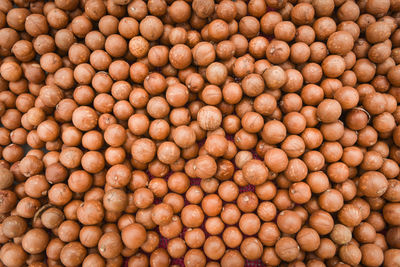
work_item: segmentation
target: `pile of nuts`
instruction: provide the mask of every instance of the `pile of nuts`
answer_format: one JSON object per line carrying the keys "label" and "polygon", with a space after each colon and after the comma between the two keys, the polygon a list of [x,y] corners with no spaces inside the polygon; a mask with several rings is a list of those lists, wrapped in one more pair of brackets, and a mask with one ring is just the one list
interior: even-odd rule
{"label": "pile of nuts", "polygon": [[18,0],[0,0],[0,266],[14,267],[97,266],[159,267],[170,266],[203,267],[282,266],[293,267],[400,266],[400,0]]}

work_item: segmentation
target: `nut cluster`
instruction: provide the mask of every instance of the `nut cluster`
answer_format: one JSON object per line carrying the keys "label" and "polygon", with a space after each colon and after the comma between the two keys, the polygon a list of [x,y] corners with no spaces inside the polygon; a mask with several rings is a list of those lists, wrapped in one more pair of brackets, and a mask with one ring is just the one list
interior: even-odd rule
{"label": "nut cluster", "polygon": [[66,267],[167,266],[207,267],[276,266],[299,267],[400,266],[400,5],[399,0],[22,0],[0,0],[0,267]]}

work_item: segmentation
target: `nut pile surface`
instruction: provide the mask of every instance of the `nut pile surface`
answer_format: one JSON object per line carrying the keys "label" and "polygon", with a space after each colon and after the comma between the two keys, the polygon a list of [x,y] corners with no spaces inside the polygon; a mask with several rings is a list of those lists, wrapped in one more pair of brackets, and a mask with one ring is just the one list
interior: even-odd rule
{"label": "nut pile surface", "polygon": [[400,40],[400,0],[53,0],[0,0],[0,267],[108,266],[153,267],[175,266],[202,267],[283,266],[292,267],[400,266]]}

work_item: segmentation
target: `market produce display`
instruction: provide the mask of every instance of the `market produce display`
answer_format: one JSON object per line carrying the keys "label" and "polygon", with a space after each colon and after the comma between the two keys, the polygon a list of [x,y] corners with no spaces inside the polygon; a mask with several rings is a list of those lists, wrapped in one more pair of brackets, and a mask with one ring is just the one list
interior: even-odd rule
{"label": "market produce display", "polygon": [[400,24],[400,0],[20,0],[0,0],[0,267],[107,267],[147,267],[248,267],[259,266],[314,267],[400,267]]}

